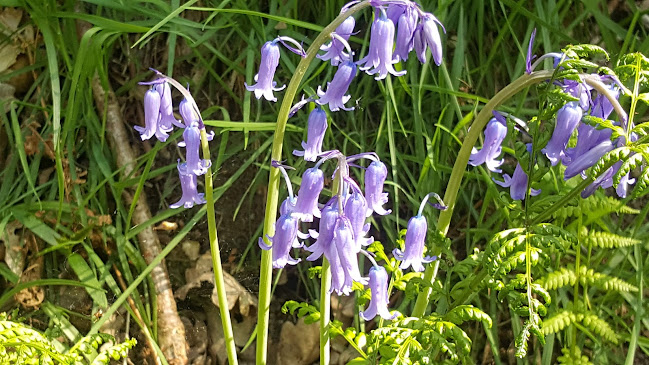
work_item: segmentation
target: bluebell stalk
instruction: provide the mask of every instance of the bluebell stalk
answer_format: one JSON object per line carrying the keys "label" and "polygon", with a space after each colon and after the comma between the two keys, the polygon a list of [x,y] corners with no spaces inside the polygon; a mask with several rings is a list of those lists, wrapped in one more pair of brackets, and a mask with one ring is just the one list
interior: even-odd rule
{"label": "bluebell stalk", "polygon": [[327,90],[325,93],[319,85],[317,93],[320,98],[317,102],[320,105],[329,105],[329,109],[332,111],[337,111],[341,109],[348,111],[354,110],[354,107],[345,107],[344,105],[350,100],[351,96],[346,94],[356,74],[356,65],[353,61],[349,60],[339,65],[332,81],[327,83]]}
{"label": "bluebell stalk", "polygon": [[365,172],[365,198],[367,202],[368,208],[366,216],[370,216],[374,212],[379,215],[386,215],[391,213],[391,210],[385,210],[382,205],[388,202],[388,194],[383,192],[383,186],[387,176],[387,167],[378,159],[371,162]]}
{"label": "bluebell stalk", "polygon": [[197,176],[191,172],[187,173],[186,163],[180,163],[179,159],[177,168],[179,172],[182,192],[182,195],[179,201],[170,205],[170,208],[174,209],[183,206],[186,208],[192,208],[196,204],[202,204],[206,203],[203,193],[197,193]]}
{"label": "bluebell stalk", "polygon": [[359,316],[366,321],[372,320],[377,314],[385,320],[392,320],[398,315],[397,313],[391,314],[388,309],[388,275],[385,269],[380,266],[372,266],[369,272],[369,285],[371,292],[371,300],[366,310],[359,313]]}
{"label": "bluebell stalk", "polygon": [[[305,53],[301,45],[290,37],[281,36],[265,43],[261,49],[261,58],[259,72],[255,75],[254,79],[257,83],[253,85],[244,84],[247,90],[254,92],[256,98],[259,99],[263,96],[268,101],[276,102],[277,100],[274,96],[273,92],[282,90],[287,86],[276,87],[277,83],[273,81],[277,66],[279,65],[280,53],[278,43],[281,43],[291,51],[304,57]],[[285,42],[293,43],[296,47],[295,48],[288,46]]]}
{"label": "bluebell stalk", "polygon": [[[512,176],[508,174],[503,174],[504,182],[502,182],[493,178],[492,179],[495,183],[503,187],[510,187],[510,195],[513,200],[524,200],[526,196],[527,191],[527,187],[528,177],[521,167],[520,163],[517,163],[515,170]],[[533,196],[540,194],[541,190],[531,189],[530,195]]]}
{"label": "bluebell stalk", "polygon": [[292,155],[299,156],[303,156],[305,161],[315,161],[322,152],[322,145],[328,125],[326,112],[318,107],[313,109],[308,118],[307,137],[307,141],[301,143],[305,151],[294,150]]}
{"label": "bluebell stalk", "polygon": [[438,203],[434,205],[436,208],[444,210],[446,208],[438,195],[434,193],[429,193],[424,198],[421,203],[417,214],[409,220],[405,238],[404,251],[397,248],[393,249],[393,254],[396,259],[402,262],[399,267],[404,270],[411,266],[413,271],[418,272],[424,271],[424,264],[432,262],[436,260],[438,256],[429,256],[423,257],[427,232],[427,220],[422,214],[430,195],[438,199]]}
{"label": "bluebell stalk", "polygon": [[378,74],[374,79],[379,80],[384,79],[389,73],[395,76],[403,76],[407,71],[397,71],[393,68],[393,64],[396,63],[393,59],[393,51],[395,27],[392,21],[386,17],[385,11],[381,8],[379,17],[377,16],[371,27],[371,32],[370,43],[368,53],[365,57],[358,62],[360,70],[365,71],[370,75]]}
{"label": "bluebell stalk", "polygon": [[495,111],[493,111],[494,117],[488,123],[484,133],[484,143],[482,148],[479,152],[474,146],[470,157],[469,164],[473,166],[478,166],[484,163],[486,165],[487,169],[493,172],[501,173],[503,171],[498,168],[504,161],[504,159],[498,159],[502,151],[502,143],[506,136],[507,132],[507,127],[506,120],[503,115]]}
{"label": "bluebell stalk", "polygon": [[[347,41],[352,34],[355,26],[355,19],[350,16],[336,28],[335,33],[338,37],[337,37],[332,34],[332,39],[330,43],[321,47],[320,50],[325,51],[325,54],[315,56],[324,61],[330,61],[332,66],[338,66],[338,64],[346,60],[350,60],[352,57]],[[346,49],[348,53],[344,53]]]}

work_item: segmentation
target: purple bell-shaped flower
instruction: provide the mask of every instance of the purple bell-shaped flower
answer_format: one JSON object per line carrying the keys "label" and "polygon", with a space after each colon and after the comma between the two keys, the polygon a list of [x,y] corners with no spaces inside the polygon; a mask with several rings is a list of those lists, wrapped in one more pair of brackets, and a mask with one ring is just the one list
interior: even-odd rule
{"label": "purple bell-shaped flower", "polygon": [[363,320],[368,321],[374,318],[377,314],[385,320],[393,320],[397,315],[397,313],[391,315],[388,309],[389,300],[388,295],[388,275],[385,269],[380,266],[373,266],[369,272],[369,285],[371,292],[371,300],[366,310],[359,313],[359,315]]}
{"label": "purple bell-shaped flower", "polygon": [[265,42],[261,49],[261,58],[259,72],[255,75],[254,79],[257,83],[252,86],[245,84],[247,90],[253,92],[258,100],[263,96],[268,101],[276,102],[277,100],[272,93],[275,91],[279,91],[284,89],[285,85],[279,88],[276,87],[276,82],[273,80],[276,69],[279,64],[280,54],[278,43],[277,45],[278,40]]}
{"label": "purple bell-shaped flower", "polygon": [[315,167],[306,170],[303,175],[301,184],[297,196],[297,200],[294,212],[299,219],[304,222],[312,222],[314,216],[320,219],[320,211],[318,208],[318,199],[320,193],[324,187],[324,173],[319,169]]}
{"label": "purple bell-shaped flower", "polygon": [[[524,200],[526,195],[528,176],[523,170],[519,163],[517,164],[513,176],[507,174],[503,174],[504,182],[493,179],[495,183],[503,187],[510,187],[510,195],[512,199],[517,200]],[[541,190],[531,189],[530,195],[533,196],[540,194]]]}
{"label": "purple bell-shaped flower", "polygon": [[367,280],[361,276],[358,264],[356,245],[353,237],[353,233],[348,220],[346,217],[339,217],[337,221],[334,233],[333,245],[335,246],[344,274],[344,281],[341,286],[334,288],[337,292],[341,292],[345,295],[351,293],[353,281],[359,282],[364,285],[367,284]]}
{"label": "purple bell-shaped flower", "polygon": [[367,246],[374,241],[373,237],[365,237],[368,232],[370,227],[370,223],[365,223],[367,209],[367,202],[364,196],[359,192],[353,192],[347,199],[344,206],[344,214],[349,220],[352,230],[354,239],[357,245],[357,251],[363,246]]}
{"label": "purple bell-shaped flower", "polygon": [[428,257],[423,257],[423,253],[425,246],[425,241],[427,233],[427,221],[425,217],[421,215],[413,216],[409,221],[404,244],[405,248],[403,252],[397,248],[393,249],[393,254],[397,260],[402,261],[400,268],[404,270],[411,266],[413,271],[419,272],[424,271],[423,263],[429,263],[437,259],[437,256]]}
{"label": "purple bell-shaped flower", "polygon": [[491,119],[486,128],[484,134],[484,143],[482,148],[479,152],[474,146],[470,157],[469,164],[473,166],[478,166],[484,163],[489,171],[500,173],[503,171],[497,167],[502,165],[504,159],[498,159],[502,151],[502,143],[507,133],[507,127],[505,119],[501,114],[494,112],[495,117]]}
{"label": "purple bell-shaped flower", "polygon": [[186,208],[190,208],[194,206],[194,204],[202,204],[206,203],[203,193],[197,193],[197,178],[195,174],[191,173],[187,173],[186,164],[179,161],[178,168],[181,185],[182,195],[179,201],[170,205],[170,208],[174,209],[183,206]]}
{"label": "purple bell-shaped flower", "polygon": [[145,127],[135,126],[134,129],[140,133],[142,140],[147,140],[154,136],[158,129],[158,122],[160,114],[160,108],[161,98],[159,93],[154,89],[149,89],[145,94],[144,101]]}
{"label": "purple bell-shaped flower", "polygon": [[414,49],[414,34],[417,27],[418,19],[418,13],[414,7],[407,7],[405,11],[400,16],[395,24],[397,24],[397,31],[394,55],[396,61],[406,61],[410,52]]}
{"label": "purple bell-shaped flower", "polygon": [[320,99],[316,101],[319,105],[324,105],[328,104],[331,111],[337,111],[341,109],[348,111],[354,110],[354,107],[345,107],[345,104],[350,100],[351,96],[346,94],[350,85],[356,74],[356,64],[351,61],[347,61],[339,65],[332,81],[327,83],[327,90],[325,93],[319,85],[317,92]]}
{"label": "purple bell-shaped flower", "polygon": [[154,87],[161,97],[160,107],[160,111],[159,128],[163,128],[165,132],[169,132],[173,129],[173,125],[176,125],[177,127],[184,128],[184,125],[178,121],[175,117],[173,113],[173,101],[171,95],[171,90],[168,82],[157,84]]}
{"label": "purple bell-shaped flower", "polygon": [[[211,161],[206,159],[201,159],[199,155],[201,144],[201,139],[200,130],[197,123],[193,122],[191,125],[187,125],[183,133],[184,141],[178,143],[178,146],[186,148],[186,165],[187,173],[192,173],[198,176],[205,174],[207,172],[207,168],[211,166]],[[208,135],[208,141],[211,140],[210,135]]]}
{"label": "purple bell-shaped flower", "polygon": [[393,22],[388,18],[382,9],[380,14],[372,24],[370,42],[369,48],[367,56],[362,59],[358,62],[359,67],[362,71],[366,71],[369,75],[378,74],[374,79],[378,80],[384,79],[389,73],[395,76],[403,76],[406,72],[406,70],[398,72],[393,68],[393,51],[395,28]]}
{"label": "purple bell-shaped flower", "polygon": [[385,215],[390,214],[391,210],[385,210],[382,205],[388,202],[388,194],[383,192],[383,186],[387,176],[387,168],[381,161],[373,161],[368,167],[365,172],[365,196],[368,206],[368,210],[366,214],[369,217],[372,213],[372,211],[379,215]]}
{"label": "purple bell-shaped flower", "polygon": [[554,166],[560,162],[565,154],[565,150],[572,133],[579,123],[584,112],[577,102],[573,101],[565,104],[557,113],[555,128],[549,143],[540,151],[545,154],[553,166]]}
{"label": "purple bell-shaped flower", "polygon": [[[325,45],[321,46],[320,50],[325,51],[325,53],[321,55],[317,55],[318,58],[324,61],[330,60],[332,66],[336,66],[345,60],[351,59],[352,55],[345,53],[346,47],[342,41],[336,37],[333,37],[332,41]],[[347,41],[352,34],[355,26],[355,19],[350,16],[345,20],[336,28],[335,32],[338,36]]]}
{"label": "purple bell-shaped flower", "polygon": [[314,109],[309,115],[308,119],[307,140],[306,142],[302,142],[303,151],[294,150],[292,155],[299,156],[304,156],[305,161],[315,161],[320,154],[322,154],[322,146],[326,131],[328,126],[327,121],[327,117],[325,111],[318,107]]}
{"label": "purple bell-shaped flower", "polygon": [[422,18],[420,24],[415,31],[414,40],[414,44],[416,52],[421,63],[425,63],[426,59],[425,54],[428,46],[431,50],[435,64],[439,66],[442,61],[442,47],[440,34],[437,25],[444,27],[439,20],[431,13],[425,13]]}
{"label": "purple bell-shaped flower", "polygon": [[[298,236],[299,232],[298,227],[298,219],[294,217],[290,213],[280,216],[275,225],[275,233],[272,238],[267,236],[268,240],[272,243],[273,268],[283,268],[288,264],[295,265],[302,260],[291,257],[290,252],[291,248],[298,248],[302,247],[298,240]],[[258,244],[261,248],[266,250],[272,247],[266,244],[260,236]]]}

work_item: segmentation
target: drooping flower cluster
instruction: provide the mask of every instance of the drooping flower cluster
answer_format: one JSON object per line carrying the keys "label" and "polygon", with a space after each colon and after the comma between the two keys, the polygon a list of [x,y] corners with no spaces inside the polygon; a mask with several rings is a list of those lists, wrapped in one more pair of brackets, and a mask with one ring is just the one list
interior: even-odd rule
{"label": "drooping flower cluster", "polygon": [[[421,62],[425,62],[426,52],[429,47],[438,66],[442,60],[441,38],[438,27],[442,24],[431,14],[423,12],[416,3],[406,0],[391,1],[371,0],[376,15],[370,30],[371,36],[367,55],[356,62],[348,40],[354,34],[355,20],[352,16],[344,20],[331,35],[331,41],[321,47],[318,58],[336,67],[333,78],[325,87],[319,86],[315,95],[304,97],[290,111],[289,118],[309,103],[315,104],[308,117],[306,141],[302,142],[302,150],[296,150],[292,153],[316,164],[304,171],[300,187],[295,197],[284,165],[274,161],[272,165],[284,175],[288,190],[288,197],[282,204],[272,237],[259,237],[259,246],[263,249],[272,249],[273,268],[278,268],[298,264],[301,260],[291,255],[292,249],[304,247],[310,254],[305,258],[310,261],[326,258],[331,268],[331,291],[344,295],[351,294],[353,282],[369,285],[372,296],[369,306],[361,315],[367,321],[378,315],[386,319],[395,318],[387,309],[389,293],[387,273],[364,248],[374,241],[368,234],[371,226],[366,220],[374,213],[381,216],[391,213],[383,207],[388,201],[388,194],[383,191],[388,174],[387,168],[374,152],[350,156],[345,156],[337,150],[323,150],[323,142],[328,125],[326,107],[332,112],[341,110],[351,111],[355,107],[347,105],[351,98],[348,90],[359,69],[381,81],[389,74],[400,76],[407,72],[395,70],[394,65],[405,60],[414,49]],[[281,90],[273,80],[280,58],[279,42],[301,56],[305,53],[295,40],[282,36],[264,44],[261,51],[261,61],[254,85],[245,85],[258,99],[262,97],[269,101],[277,101],[272,92]],[[415,220],[424,224],[409,226],[404,253],[399,250],[395,256],[404,262],[400,267],[421,271],[424,263],[432,261],[430,257],[423,257],[426,226],[421,210]],[[320,197],[325,185],[325,174],[322,169],[324,162],[337,160],[333,179],[337,184],[332,190],[337,193],[322,205]],[[361,168],[356,162],[363,159],[370,160],[364,171],[364,186],[357,183],[350,173],[350,167]],[[367,280],[359,270],[359,253],[365,256],[373,263]],[[309,229],[307,234],[299,230],[317,220],[318,229]],[[342,8],[342,14],[359,1],[353,1]],[[305,239],[314,240],[312,244],[305,245]],[[296,47],[287,46],[286,42],[291,43]]]}
{"label": "drooping flower cluster", "polygon": [[[145,127],[134,127],[141,135],[142,140],[150,139],[153,135],[163,142],[167,140],[169,134],[173,129],[173,125],[184,129],[183,134],[183,140],[177,145],[185,148],[186,154],[185,162],[178,161],[178,169],[181,185],[182,195],[179,201],[170,205],[170,208],[177,208],[181,207],[190,208],[197,204],[205,204],[204,194],[197,192],[197,177],[206,173],[211,161],[200,158],[201,138],[202,132],[205,128],[197,106],[189,91],[176,81],[154,70],[158,76],[156,80],[149,82],[144,82],[140,84],[153,86],[146,92],[144,100],[145,118]],[[179,106],[179,112],[184,122],[184,124],[174,118],[170,84],[182,93],[184,97]],[[212,140],[214,133],[204,134],[207,141]]]}
{"label": "drooping flower cluster", "polygon": [[[608,122],[614,126],[629,130],[634,126],[627,126],[627,116],[617,100],[623,87],[615,77],[596,74],[582,74],[579,81],[571,80],[558,80],[553,83],[573,100],[566,101],[557,111],[552,135],[548,143],[540,150],[554,167],[560,163],[565,166],[564,179],[567,180],[578,175],[586,179],[586,171],[610,151],[627,143],[623,135],[612,141],[612,130],[608,128],[599,128],[583,121],[585,117],[606,121],[615,110],[618,120]],[[484,163],[490,171],[500,173],[499,167],[504,160],[497,160],[501,152],[501,145],[507,132],[506,121],[497,117],[490,121],[485,131],[485,141],[481,152],[474,148],[469,163],[474,166]],[[510,194],[513,200],[523,200],[526,195],[529,178],[518,163],[512,176],[503,174],[504,182],[493,179],[497,184],[510,188]],[[613,186],[613,177],[619,170],[622,164],[618,162],[607,170],[580,193],[584,198],[592,194],[598,187],[607,188]],[[544,59],[554,59],[554,67],[559,67],[560,62],[567,57],[559,53],[549,53],[540,57],[533,63],[534,56],[532,51],[535,32],[533,32],[529,44],[526,62],[526,72],[531,73]],[[628,186],[636,181],[627,174],[620,179],[616,187],[617,194],[622,198],[626,197]],[[569,143],[575,132],[577,136],[575,147],[569,147]],[[530,196],[538,195],[540,191],[531,188]],[[635,135],[631,134],[630,139],[635,139]],[[527,151],[531,153],[530,145]]]}
{"label": "drooping flower cluster", "polygon": [[[324,53],[317,55],[319,59],[330,62],[337,69],[331,82],[327,82],[326,90],[320,86],[317,90],[317,103],[322,106],[327,105],[331,111],[345,110],[350,111],[355,108],[344,106],[351,98],[347,91],[356,74],[358,68],[370,75],[376,75],[375,80],[385,79],[387,75],[402,76],[406,71],[398,71],[393,67],[397,63],[407,60],[410,53],[414,50],[422,63],[426,63],[426,52],[430,48],[435,64],[440,65],[442,61],[442,48],[439,27],[443,27],[441,23],[433,14],[422,11],[416,2],[405,0],[377,0],[369,2],[377,10],[370,31],[370,42],[367,55],[354,63],[354,53],[348,41],[354,30],[356,23],[353,17],[346,18],[331,34],[331,41],[320,48]],[[282,36],[267,42],[262,46],[259,70],[255,77],[256,84],[251,86],[246,84],[246,88],[254,93],[256,98],[264,97],[268,101],[277,101],[272,92],[282,90],[273,79],[280,59],[279,42],[295,53],[304,56],[304,51],[298,43],[289,37]],[[341,14],[359,2],[352,1],[341,9]],[[295,47],[288,46],[286,42],[292,43]]]}

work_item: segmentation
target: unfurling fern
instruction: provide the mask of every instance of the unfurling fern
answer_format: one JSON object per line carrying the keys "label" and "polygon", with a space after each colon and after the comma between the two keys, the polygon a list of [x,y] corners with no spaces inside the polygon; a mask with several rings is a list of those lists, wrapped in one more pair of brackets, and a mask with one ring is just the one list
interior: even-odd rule
{"label": "unfurling fern", "polygon": [[576,218],[583,214],[590,220],[594,218],[608,215],[612,213],[623,214],[638,214],[639,210],[631,208],[612,197],[599,195],[595,194],[579,202],[580,205],[566,206],[557,210],[552,214],[553,218],[563,221],[569,218]]}

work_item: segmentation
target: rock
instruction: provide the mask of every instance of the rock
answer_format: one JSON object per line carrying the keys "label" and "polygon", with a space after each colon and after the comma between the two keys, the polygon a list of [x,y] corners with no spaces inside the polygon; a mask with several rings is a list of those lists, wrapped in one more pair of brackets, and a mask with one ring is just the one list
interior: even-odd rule
{"label": "rock", "polygon": [[303,319],[299,319],[296,324],[287,321],[282,326],[277,354],[277,364],[306,365],[310,365],[319,358],[319,327],[318,323],[306,325]]}

